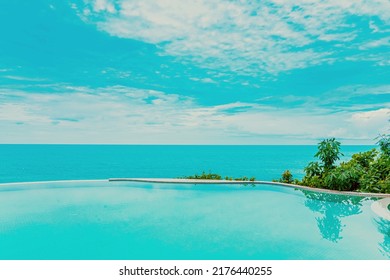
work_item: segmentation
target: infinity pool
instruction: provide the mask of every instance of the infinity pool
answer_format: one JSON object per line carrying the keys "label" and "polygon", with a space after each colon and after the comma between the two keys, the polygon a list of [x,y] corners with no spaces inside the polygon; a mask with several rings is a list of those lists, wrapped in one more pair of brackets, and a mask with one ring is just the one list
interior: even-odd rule
{"label": "infinity pool", "polygon": [[187,185],[97,181],[68,181],[0,185],[0,259],[73,259],[77,260],[90,259],[200,259],[204,260],[221,259],[390,259],[390,221],[381,218],[370,209],[375,199],[308,192],[275,186]]}

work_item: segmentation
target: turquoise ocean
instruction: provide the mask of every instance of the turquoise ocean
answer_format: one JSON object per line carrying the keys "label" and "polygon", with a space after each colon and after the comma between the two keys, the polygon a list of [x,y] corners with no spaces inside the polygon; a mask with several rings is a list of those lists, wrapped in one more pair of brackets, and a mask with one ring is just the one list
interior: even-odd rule
{"label": "turquoise ocean", "polygon": [[[197,145],[192,146],[182,145],[0,145],[0,183],[60,180],[105,179],[115,177],[172,177],[172,178],[210,171],[225,176],[240,176],[255,177],[259,180],[270,180],[278,178],[284,170],[289,169],[297,179],[302,177],[304,168],[308,162],[315,160],[316,146],[231,146]],[[369,150],[374,146],[342,146],[343,160],[350,158],[353,153]]]}

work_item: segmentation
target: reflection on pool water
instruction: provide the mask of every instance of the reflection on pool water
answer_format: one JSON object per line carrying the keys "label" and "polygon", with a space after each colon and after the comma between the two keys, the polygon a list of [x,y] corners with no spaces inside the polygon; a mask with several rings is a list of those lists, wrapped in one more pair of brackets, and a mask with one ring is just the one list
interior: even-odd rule
{"label": "reflection on pool water", "polygon": [[0,259],[282,259],[390,259],[390,221],[380,218],[369,208],[375,199],[316,193],[272,186],[185,185],[96,181],[74,181],[70,182],[49,182],[33,184],[0,185]]}

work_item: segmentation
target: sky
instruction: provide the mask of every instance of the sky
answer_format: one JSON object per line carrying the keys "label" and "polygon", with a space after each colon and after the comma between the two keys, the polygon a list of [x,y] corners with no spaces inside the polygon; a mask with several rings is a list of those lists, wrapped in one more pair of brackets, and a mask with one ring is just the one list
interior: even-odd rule
{"label": "sky", "polygon": [[344,144],[375,144],[377,135],[390,132],[390,0],[266,0],[262,1],[246,0],[191,0],[60,0],[8,1],[0,0],[0,143],[184,144],[317,144],[321,139],[334,137]]}

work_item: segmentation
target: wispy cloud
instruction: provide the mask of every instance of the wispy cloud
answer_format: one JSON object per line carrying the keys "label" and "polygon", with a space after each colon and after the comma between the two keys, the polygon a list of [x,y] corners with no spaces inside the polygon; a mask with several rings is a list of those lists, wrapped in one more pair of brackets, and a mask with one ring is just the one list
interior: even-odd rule
{"label": "wispy cloud", "polygon": [[357,95],[389,95],[390,98],[390,84],[380,85],[365,85],[357,84],[359,85],[345,86],[335,90],[336,93],[340,94],[344,94],[348,93],[356,96]]}
{"label": "wispy cloud", "polygon": [[45,79],[39,78],[26,77],[22,76],[9,75],[5,75],[4,77],[3,75],[3,78],[10,79],[10,80],[23,81],[37,82],[41,82],[45,81]]}
{"label": "wispy cloud", "polygon": [[188,78],[193,81],[205,83],[215,83],[217,82],[212,79],[208,77],[204,78],[192,77]]}
{"label": "wispy cloud", "polygon": [[[142,1],[118,0],[89,0],[85,6],[79,6],[78,13],[85,21],[95,23],[98,28],[114,36],[139,40],[159,46],[162,55],[177,56],[184,60],[188,60],[202,67],[231,71],[241,74],[255,76],[267,74],[278,74],[279,72],[342,60],[338,53],[346,50],[363,48],[370,49],[376,45],[385,43],[383,39],[377,38],[369,39],[362,48],[353,41],[360,36],[370,37],[369,31],[359,30],[350,18],[352,16],[364,18],[369,17],[388,24],[390,20],[390,2],[386,0],[365,1],[361,0],[350,1],[328,0],[321,1],[313,0],[221,1],[200,0],[191,2],[178,0],[162,1],[158,0]],[[381,26],[371,19],[367,24],[367,29],[379,34]]]}
{"label": "wispy cloud", "polygon": [[359,47],[359,49],[364,50],[373,48],[386,47],[390,47],[390,36],[375,40],[373,40],[363,44]]}
{"label": "wispy cloud", "polygon": [[[362,111],[343,110],[335,113],[328,109],[319,107],[308,110],[310,103],[299,108],[280,108],[259,103],[238,102],[209,106],[201,105],[194,99],[183,95],[166,93],[159,91],[118,86],[98,88],[78,87],[67,85],[52,85],[58,92],[49,94],[25,89],[0,89],[0,127],[9,133],[0,135],[0,142],[63,143],[137,143],[224,144],[255,144],[316,143],[319,138],[334,136],[340,138],[355,139],[356,143],[371,143],[376,135],[387,130],[390,111],[387,107]],[[24,135],[29,135],[27,141]]]}
{"label": "wispy cloud", "polygon": [[358,84],[352,85],[344,86],[331,90],[325,93],[319,98],[315,99],[311,99],[311,103],[315,103],[319,106],[331,107],[336,110],[340,110],[340,109],[348,111],[367,110],[377,109],[382,107],[386,108],[390,108],[390,102],[386,102],[385,100],[390,100],[390,84],[378,85],[371,85]]}

